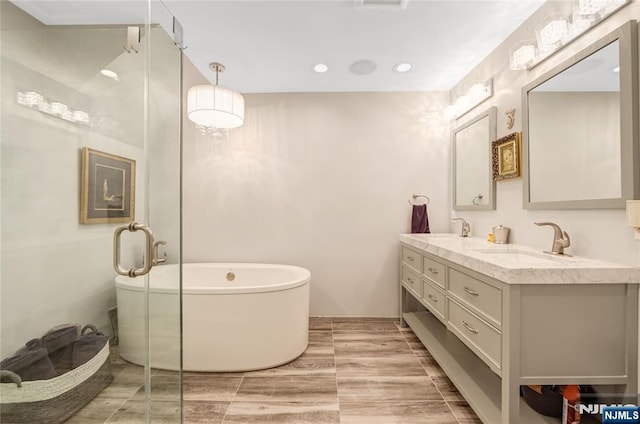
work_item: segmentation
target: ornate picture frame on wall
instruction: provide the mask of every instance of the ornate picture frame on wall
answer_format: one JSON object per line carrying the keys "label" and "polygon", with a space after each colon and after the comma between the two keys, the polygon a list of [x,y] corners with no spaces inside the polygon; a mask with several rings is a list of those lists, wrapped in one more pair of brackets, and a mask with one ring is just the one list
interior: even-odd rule
{"label": "ornate picture frame on wall", "polygon": [[133,220],[135,215],[135,160],[114,155],[85,147],[82,148],[81,198],[80,223],[84,224],[128,222]]}
{"label": "ornate picture frame on wall", "polygon": [[506,179],[516,178],[521,176],[521,132],[515,132],[492,142],[492,167],[493,179],[496,181]]}

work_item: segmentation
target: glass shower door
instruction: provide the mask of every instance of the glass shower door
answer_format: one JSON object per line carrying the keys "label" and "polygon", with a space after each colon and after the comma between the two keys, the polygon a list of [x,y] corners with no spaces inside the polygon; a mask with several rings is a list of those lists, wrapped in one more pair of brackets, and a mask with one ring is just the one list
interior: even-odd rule
{"label": "glass shower door", "polygon": [[150,53],[147,57],[148,83],[147,89],[148,107],[147,133],[148,143],[148,224],[154,231],[158,245],[158,263],[147,277],[149,290],[149,356],[151,375],[147,385],[148,415],[152,422],[182,422],[182,373],[181,290],[181,104],[182,53],[181,49],[181,32],[179,24],[160,1],[151,1],[151,24],[148,30],[149,35],[147,47]]}
{"label": "glass shower door", "polygon": [[[46,422],[67,419],[71,423],[181,421],[180,352],[180,81],[181,53],[173,39],[170,15],[159,1],[126,2],[131,6],[126,25],[94,25],[101,19],[76,21],[86,7],[99,9],[101,2],[42,2],[31,8],[28,2],[1,1],[1,53],[0,168],[1,199],[0,254],[0,346],[2,359],[28,363],[21,355],[30,350],[45,348],[41,362],[16,371],[29,381],[64,380],[83,365],[74,364],[73,346],[90,346],[92,328],[112,340],[107,352],[110,372],[96,379],[90,372],[81,391],[73,385],[52,398],[41,394],[37,383],[33,402],[27,407],[12,397],[12,382],[3,379],[0,385],[0,423],[25,413],[24,422],[34,422],[32,412]],[[118,299],[113,266],[113,235],[115,228],[132,220],[150,226],[158,244],[159,270],[174,268],[169,278],[160,279],[154,273],[137,279],[139,286],[129,291],[142,294],[142,301],[132,306],[143,311],[140,322],[117,319],[122,309]],[[124,268],[138,267],[151,258],[144,256],[144,239],[137,233],[123,235],[121,256]],[[140,357],[122,357],[116,337],[133,327],[142,329],[134,343],[141,346]],[[55,335],[71,356],[43,341]],[[86,399],[62,402],[64,395],[82,393]],[[88,326],[84,335],[71,336],[73,326]],[[153,366],[157,354],[165,354],[163,367]],[[61,21],[66,15],[74,18],[73,26]],[[60,359],[72,361],[66,368],[60,365]],[[85,357],[92,364],[97,354]]]}

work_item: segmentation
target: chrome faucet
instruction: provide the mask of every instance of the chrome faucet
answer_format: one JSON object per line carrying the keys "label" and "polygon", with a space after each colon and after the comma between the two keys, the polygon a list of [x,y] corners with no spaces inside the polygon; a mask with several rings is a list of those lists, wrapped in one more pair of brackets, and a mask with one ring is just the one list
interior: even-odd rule
{"label": "chrome faucet", "polygon": [[161,264],[166,262],[166,258],[167,256],[165,251],[162,258],[159,258],[159,246],[161,245],[165,245],[168,243],[165,241],[158,241],[153,244],[153,260],[152,262],[154,266],[160,264]]}
{"label": "chrome faucet", "polygon": [[569,247],[570,245],[570,238],[566,231],[562,231],[560,227],[557,224],[549,222],[536,222],[533,224],[540,226],[549,226],[553,227],[554,231],[554,238],[552,247],[552,251],[544,251],[547,253],[557,255],[564,255],[564,248]]}
{"label": "chrome faucet", "polygon": [[461,221],[462,223],[461,228],[461,232],[460,236],[463,237],[468,237],[470,232],[470,226],[468,222],[463,218],[452,218],[452,221]]}

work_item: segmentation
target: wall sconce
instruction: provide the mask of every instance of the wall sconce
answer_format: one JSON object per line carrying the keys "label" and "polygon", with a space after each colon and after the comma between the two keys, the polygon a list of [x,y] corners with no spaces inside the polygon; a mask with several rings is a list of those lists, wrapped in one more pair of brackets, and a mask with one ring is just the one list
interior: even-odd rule
{"label": "wall sconce", "polygon": [[536,42],[530,41],[521,42],[510,49],[510,70],[530,70],[582,34],[632,1],[630,0],[574,0],[573,13],[569,16],[556,15],[548,17],[540,28],[536,30]]}
{"label": "wall sconce", "polygon": [[44,96],[36,92],[31,91],[27,92],[17,92],[17,103],[23,106],[38,110],[43,113],[72,123],[83,124],[89,124],[90,120],[90,116],[86,112],[78,110],[75,111],[70,109],[66,104],[59,102],[50,102],[45,99]]}
{"label": "wall sconce", "polygon": [[458,118],[477,106],[489,98],[493,95],[493,80],[492,78],[486,81],[474,84],[469,88],[466,94],[463,94],[456,98],[454,102],[446,108],[444,112],[447,117],[452,118]]}

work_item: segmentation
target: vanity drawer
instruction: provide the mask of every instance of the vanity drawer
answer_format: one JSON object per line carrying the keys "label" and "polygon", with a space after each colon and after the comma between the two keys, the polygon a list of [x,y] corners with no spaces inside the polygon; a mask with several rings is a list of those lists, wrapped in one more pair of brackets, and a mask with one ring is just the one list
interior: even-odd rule
{"label": "vanity drawer", "polygon": [[422,297],[422,281],[419,275],[413,271],[411,271],[408,267],[402,266],[402,281],[405,287],[412,291],[418,299]]}
{"label": "vanity drawer", "polygon": [[483,315],[491,322],[498,327],[501,327],[502,317],[502,293],[501,289],[457,270],[453,268],[449,268],[449,294],[453,296],[463,304]]}
{"label": "vanity drawer", "polygon": [[444,264],[425,256],[423,259],[423,275],[433,282],[439,286],[444,289],[445,287],[446,269]]}
{"label": "vanity drawer", "polygon": [[446,297],[443,291],[436,286],[429,282],[423,282],[423,293],[422,298],[423,302],[429,306],[430,311],[444,322],[445,318],[445,307]]}
{"label": "vanity drawer", "polygon": [[448,297],[448,324],[456,335],[481,357],[490,367],[501,368],[501,353],[502,333],[470,311],[453,300]]}
{"label": "vanity drawer", "polygon": [[422,271],[422,255],[417,252],[405,247],[402,247],[402,262],[411,267],[419,273]]}

